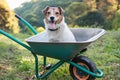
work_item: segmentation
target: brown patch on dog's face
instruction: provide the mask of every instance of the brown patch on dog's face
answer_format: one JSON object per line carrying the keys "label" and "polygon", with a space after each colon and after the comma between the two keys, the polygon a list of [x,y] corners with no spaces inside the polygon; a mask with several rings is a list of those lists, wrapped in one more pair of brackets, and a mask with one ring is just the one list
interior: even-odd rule
{"label": "brown patch on dog's face", "polygon": [[62,21],[64,10],[60,7],[51,7],[47,6],[45,9],[44,8],[42,12],[44,13],[45,17],[46,24],[47,23],[51,23],[58,24]]}

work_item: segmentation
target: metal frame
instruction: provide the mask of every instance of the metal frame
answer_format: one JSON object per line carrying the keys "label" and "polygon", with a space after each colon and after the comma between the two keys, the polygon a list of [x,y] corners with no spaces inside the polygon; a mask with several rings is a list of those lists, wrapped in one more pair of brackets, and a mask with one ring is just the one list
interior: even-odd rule
{"label": "metal frame", "polygon": [[[78,68],[83,71],[89,74],[90,75],[95,76],[93,77],[101,78],[103,76],[103,72],[101,70],[97,69],[98,74],[96,74],[86,69],[80,65],[77,64],[71,61],[63,61],[61,60],[57,62],[54,66],[53,65],[51,69],[50,67],[50,71],[49,69],[45,74],[41,75],[39,75],[38,62],[38,58],[37,54],[33,53],[31,47],[30,47],[19,40],[6,32],[2,30],[0,30],[0,33],[12,40],[14,41],[28,50],[31,51],[31,52],[35,59],[35,73],[38,80],[40,78],[41,79],[45,78],[49,75],[55,70],[59,67],[65,62],[66,62],[76,67],[77,68]],[[27,25],[28,29],[29,27],[30,29],[35,35],[39,33],[33,28],[31,24],[30,24],[25,20],[21,17],[17,15],[15,15],[18,19],[26,25]],[[43,63],[44,68],[46,64],[46,56],[43,56],[43,60],[44,58]]]}

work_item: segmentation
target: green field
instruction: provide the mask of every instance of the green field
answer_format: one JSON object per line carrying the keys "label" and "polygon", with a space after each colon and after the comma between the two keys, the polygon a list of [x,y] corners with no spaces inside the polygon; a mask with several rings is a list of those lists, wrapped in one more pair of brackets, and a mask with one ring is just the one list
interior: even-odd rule
{"label": "green field", "polygon": [[[2,35],[0,35],[0,80],[30,80],[31,78],[35,73],[34,62],[34,58],[30,52],[24,48],[17,44],[11,40]],[[83,55],[88,57],[89,58],[94,62],[95,62],[97,67],[101,69],[104,73],[104,77],[96,80],[120,80],[120,31],[107,31],[107,33],[101,38],[89,46],[88,45],[88,49]],[[69,64],[66,63],[59,68],[53,73],[49,76],[47,80],[72,80],[72,79],[69,73]],[[18,38],[23,41],[24,41],[24,39],[29,37],[30,35],[19,33],[21,34],[14,34],[12,35]],[[47,63],[51,63],[53,64],[58,60],[48,58],[48,59]],[[41,67],[42,62],[42,58],[40,55],[39,60],[39,68],[41,69],[42,65]]]}

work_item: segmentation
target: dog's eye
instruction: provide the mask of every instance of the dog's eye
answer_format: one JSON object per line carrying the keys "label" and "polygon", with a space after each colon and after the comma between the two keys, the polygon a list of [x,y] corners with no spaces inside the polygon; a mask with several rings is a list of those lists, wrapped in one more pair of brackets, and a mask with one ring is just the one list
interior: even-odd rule
{"label": "dog's eye", "polygon": [[56,12],[56,14],[59,14],[59,12]]}
{"label": "dog's eye", "polygon": [[50,12],[47,12],[47,14],[50,14]]}

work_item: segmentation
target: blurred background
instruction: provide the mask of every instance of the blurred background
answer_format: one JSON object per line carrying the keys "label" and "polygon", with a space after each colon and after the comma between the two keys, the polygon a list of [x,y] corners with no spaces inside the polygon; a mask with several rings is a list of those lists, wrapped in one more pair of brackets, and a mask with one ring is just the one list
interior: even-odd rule
{"label": "blurred background", "polygon": [[[100,69],[102,69],[105,75],[102,79],[95,79],[98,80],[120,80],[120,0],[0,0],[0,29],[5,31],[9,33],[23,41],[27,38],[25,37],[29,37],[34,34],[22,23],[15,18],[15,14],[19,15],[29,22],[38,32],[40,32],[44,31],[44,25],[43,20],[44,16],[41,11],[46,7],[44,6],[61,6],[65,11],[64,15],[66,23],[68,24],[70,28],[102,28],[106,30],[107,31],[105,35],[100,39],[96,42],[91,45],[90,44],[88,51],[83,55],[90,57],[96,64]],[[30,80],[31,76],[34,75],[34,59],[30,53],[30,52],[21,47],[17,44],[0,34],[0,80]],[[71,76],[70,78],[69,69],[68,71],[69,65],[65,64],[48,78],[48,80],[72,80]],[[48,61],[50,63],[58,61],[53,59]],[[42,56],[41,58],[40,56],[40,62],[41,60]]]}
{"label": "blurred background", "polygon": [[[120,1],[118,0],[58,0],[60,1],[56,0],[13,0],[15,1],[7,0],[1,0],[0,3],[1,6],[0,7],[1,9],[0,14],[1,14],[5,13],[2,10],[2,8],[5,12],[6,13],[2,16],[5,16],[5,14],[8,19],[9,17],[8,23],[11,22],[9,23],[11,24],[4,26],[8,28],[11,26],[10,31],[11,29],[14,33],[14,30],[12,30],[13,25],[17,25],[17,22],[15,19],[16,22],[14,22],[13,18],[14,14],[17,14],[21,16],[34,26],[36,28],[40,27],[44,27],[43,19],[43,15],[41,11],[44,7],[48,5],[49,6],[60,6],[65,10],[65,14],[64,14],[66,18],[65,17],[67,24],[71,27],[96,27],[103,28],[107,30],[118,30],[120,27],[120,22],[119,24],[120,18],[120,4],[119,6]],[[26,31],[26,29],[22,23],[18,22],[20,26],[18,32],[21,31]],[[1,15],[2,20],[5,20],[2,17]],[[10,22],[10,21],[10,17],[12,21]],[[0,27],[0,28],[4,28],[2,27]]]}

